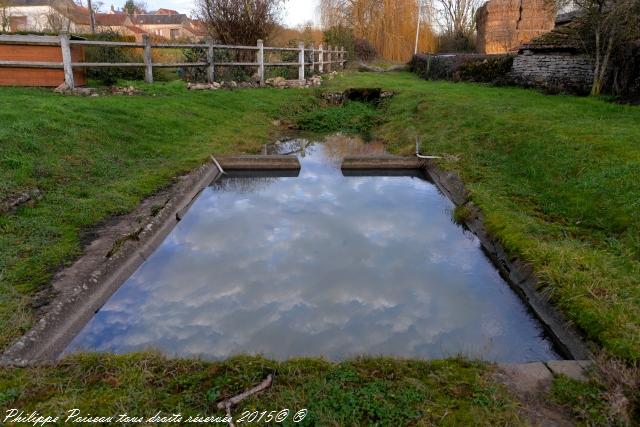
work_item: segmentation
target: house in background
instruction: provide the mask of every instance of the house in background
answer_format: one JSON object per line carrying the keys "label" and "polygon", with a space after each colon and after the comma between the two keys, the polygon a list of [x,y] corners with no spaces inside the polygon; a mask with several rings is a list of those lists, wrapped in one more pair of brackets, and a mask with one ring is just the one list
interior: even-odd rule
{"label": "house in background", "polygon": [[[94,16],[97,32],[104,32],[108,31],[118,33],[124,36],[128,36],[135,37],[136,41],[141,42],[143,34],[147,32],[141,28],[136,26],[133,22],[133,18],[127,14],[122,12],[112,12],[110,13],[95,13]],[[83,32],[90,32],[90,25],[82,28]]]}
{"label": "house in background", "polygon": [[[65,31],[80,34],[91,32],[89,9],[77,5],[71,0],[5,0],[0,5],[0,20],[3,25],[0,28],[4,32],[56,32]],[[97,32],[111,31],[127,36],[133,36],[137,41],[141,41],[144,34],[169,40],[188,40],[197,41],[203,39],[207,34],[206,29],[202,23],[174,10],[162,8],[153,13],[147,14],[136,14],[130,15],[124,12],[115,10],[112,5],[110,13],[95,13],[94,16]]]}
{"label": "house in background", "polygon": [[7,32],[22,32],[26,31],[37,32],[57,32],[61,31],[78,32],[84,23],[88,24],[88,9],[77,5],[71,0],[9,0],[0,4],[0,15],[3,19],[1,30]]}
{"label": "house in background", "polygon": [[160,8],[154,12],[146,14],[135,14],[131,17],[133,25],[141,29],[153,37],[158,37],[170,40],[174,40],[187,39],[193,41],[201,40],[207,36],[207,32],[205,27],[200,21],[189,18],[186,14],[182,14],[172,9]]}
{"label": "house in background", "polygon": [[137,14],[132,17],[134,24],[142,29],[152,36],[159,37],[170,40],[176,40],[180,39],[191,38],[191,34],[187,32],[185,28],[189,25],[187,15],[183,14]]}
{"label": "house in background", "polygon": [[158,15],[179,15],[179,11],[178,13],[177,11],[170,9],[161,8],[156,11],[151,13],[151,14]]}

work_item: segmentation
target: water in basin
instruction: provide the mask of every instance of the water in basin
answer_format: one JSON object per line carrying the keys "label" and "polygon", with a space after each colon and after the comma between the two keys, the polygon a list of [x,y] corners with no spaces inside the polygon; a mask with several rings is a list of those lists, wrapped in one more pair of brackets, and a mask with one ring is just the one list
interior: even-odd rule
{"label": "water in basin", "polygon": [[156,252],[125,282],[72,342],[66,352],[85,350],[121,353],[154,348],[171,355],[218,359],[241,353],[259,354],[278,359],[301,356],[321,356],[335,360],[361,355],[382,355],[429,359],[458,355],[504,362],[521,362],[559,358],[541,328],[485,256],[476,237],[451,221],[452,203],[418,173],[401,176],[342,176],[339,159],[345,154],[378,152],[382,147],[339,138],[331,138],[323,144],[296,139],[276,148],[300,157],[302,168],[298,177],[253,176],[225,177],[208,186]]}

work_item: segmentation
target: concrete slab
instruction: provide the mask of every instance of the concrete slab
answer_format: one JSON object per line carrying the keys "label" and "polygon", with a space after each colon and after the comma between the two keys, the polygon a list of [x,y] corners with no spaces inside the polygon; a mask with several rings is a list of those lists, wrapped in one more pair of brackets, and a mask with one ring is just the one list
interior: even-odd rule
{"label": "concrete slab", "polygon": [[224,156],[216,157],[221,166],[225,171],[240,170],[300,170],[300,164],[296,156],[264,155],[248,155],[246,156]]}
{"label": "concrete slab", "polygon": [[592,364],[592,362],[587,360],[580,361],[568,360],[558,360],[554,361],[545,362],[550,371],[555,375],[565,375],[570,378],[581,381],[587,381],[587,377],[585,372]]}
{"label": "concrete slab", "polygon": [[553,375],[544,363],[540,362],[534,362],[523,364],[499,364],[498,366],[504,375],[504,382],[512,387],[519,392],[526,394],[531,394],[536,393],[550,385],[553,379]]}
{"label": "concrete slab", "polygon": [[414,157],[386,156],[363,156],[359,157],[347,157],[343,159],[341,170],[358,169],[367,169],[371,170],[380,169],[418,169],[422,167],[424,163],[421,159]]}

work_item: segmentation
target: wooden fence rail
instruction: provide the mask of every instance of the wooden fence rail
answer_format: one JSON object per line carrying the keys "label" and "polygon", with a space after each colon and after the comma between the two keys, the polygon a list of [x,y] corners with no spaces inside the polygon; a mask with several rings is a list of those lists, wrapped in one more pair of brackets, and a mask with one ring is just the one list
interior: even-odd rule
{"label": "wooden fence rail", "polygon": [[[64,32],[59,35],[59,42],[52,43],[61,48],[62,62],[8,61],[0,58],[0,67],[64,69],[65,84],[70,88],[75,88],[73,68],[124,67],[145,68],[145,82],[153,83],[153,68],[207,67],[207,79],[211,84],[215,78],[215,66],[239,66],[256,67],[261,84],[265,82],[265,67],[298,67],[298,80],[305,80],[305,67],[311,66],[312,73],[320,73],[331,72],[334,64],[343,69],[346,62],[346,50],[342,47],[338,48],[329,46],[325,49],[321,43],[317,49],[313,46],[307,48],[302,42],[296,47],[265,47],[262,40],[258,40],[256,46],[220,45],[212,42],[195,44],[182,44],[152,43],[148,35],[143,35],[143,43],[127,42],[71,40],[69,34]],[[73,62],[71,56],[71,49],[72,45],[89,46],[143,48],[143,63],[101,63]],[[152,49],[202,49],[206,51],[207,62],[156,63],[152,62]],[[247,50],[256,52],[256,62],[215,62],[215,50]],[[286,52],[298,52],[297,62],[265,62],[265,51]],[[27,43],[35,45],[52,45],[51,42],[41,42],[34,38]],[[11,40],[0,37],[0,44],[12,44]],[[26,44],[23,39],[19,44]]]}

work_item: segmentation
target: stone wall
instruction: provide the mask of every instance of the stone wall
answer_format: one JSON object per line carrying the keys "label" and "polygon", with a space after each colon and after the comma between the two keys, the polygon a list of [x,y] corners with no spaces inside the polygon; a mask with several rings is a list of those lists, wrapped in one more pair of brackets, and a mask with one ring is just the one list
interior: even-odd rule
{"label": "stone wall", "polygon": [[540,88],[556,92],[565,92],[582,94],[589,92],[593,79],[593,65],[587,56],[578,54],[562,53],[534,53],[530,51],[525,51],[514,58],[511,74],[511,78],[518,84],[523,86]]}
{"label": "stone wall", "polygon": [[555,12],[547,0],[489,0],[476,12],[477,38],[477,52],[484,54],[498,54],[516,51],[519,46],[530,41],[536,37],[553,29],[555,24]]}

